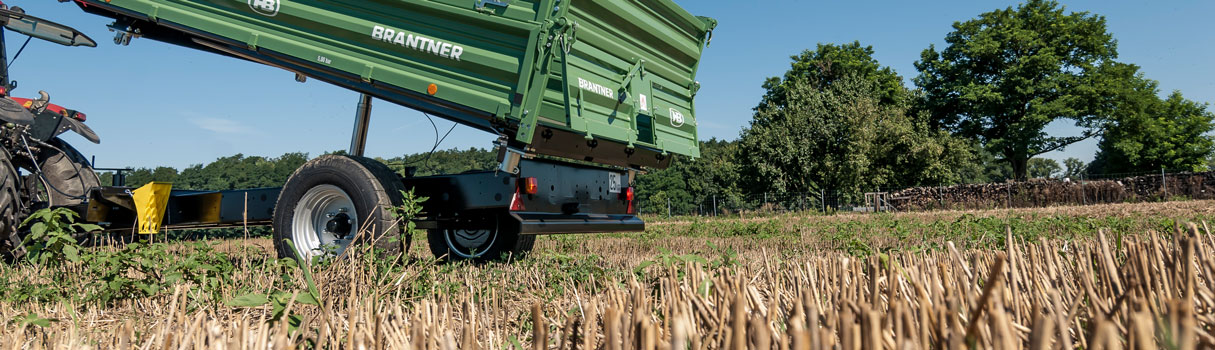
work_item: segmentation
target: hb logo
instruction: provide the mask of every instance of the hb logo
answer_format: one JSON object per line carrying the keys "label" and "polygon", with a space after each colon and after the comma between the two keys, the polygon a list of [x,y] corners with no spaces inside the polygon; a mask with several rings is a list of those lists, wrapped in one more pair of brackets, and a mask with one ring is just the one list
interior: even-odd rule
{"label": "hb logo", "polygon": [[684,115],[679,111],[669,107],[669,112],[670,122],[672,126],[677,127],[682,127],[685,121]]}
{"label": "hb logo", "polygon": [[253,11],[259,14],[267,16],[275,16],[279,12],[280,6],[280,0],[248,0],[248,4]]}

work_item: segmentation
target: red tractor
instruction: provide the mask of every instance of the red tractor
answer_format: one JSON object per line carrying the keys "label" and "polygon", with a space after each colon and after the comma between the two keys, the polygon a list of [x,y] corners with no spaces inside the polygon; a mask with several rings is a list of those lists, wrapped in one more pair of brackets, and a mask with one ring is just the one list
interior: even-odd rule
{"label": "red tractor", "polygon": [[17,59],[25,47],[24,43],[12,59],[8,58],[4,35],[9,31],[27,36],[25,44],[35,38],[69,46],[96,47],[95,42],[75,29],[28,15],[19,7],[9,8],[0,2],[0,72],[0,181],[0,256],[14,257],[22,255],[22,237],[20,225],[26,216],[38,209],[52,207],[68,207],[82,213],[90,191],[100,186],[100,181],[89,161],[73,147],[58,137],[64,133],[74,131],[93,143],[99,143],[99,138],[85,123],[86,117],[84,113],[50,103],[50,96],[44,91],[39,91],[39,97],[33,99],[10,96],[18,82],[10,80],[8,69],[10,62]]}

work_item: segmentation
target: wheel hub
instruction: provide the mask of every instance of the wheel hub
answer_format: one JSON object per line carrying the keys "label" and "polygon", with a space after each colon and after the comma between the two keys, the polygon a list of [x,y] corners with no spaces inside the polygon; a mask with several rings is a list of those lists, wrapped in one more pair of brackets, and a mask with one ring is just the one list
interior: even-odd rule
{"label": "wheel hub", "polygon": [[325,228],[326,231],[340,237],[348,236],[353,227],[350,216],[343,212],[335,215],[326,223]]}
{"label": "wheel hub", "polygon": [[291,224],[291,236],[298,254],[302,259],[331,254],[338,255],[343,253],[355,236],[359,215],[350,196],[338,186],[325,184],[310,188],[301,198],[294,209]]}

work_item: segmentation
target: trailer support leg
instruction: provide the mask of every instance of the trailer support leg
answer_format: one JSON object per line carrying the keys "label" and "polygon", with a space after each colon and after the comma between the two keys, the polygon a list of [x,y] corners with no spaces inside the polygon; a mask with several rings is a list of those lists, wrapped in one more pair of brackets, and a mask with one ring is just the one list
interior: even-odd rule
{"label": "trailer support leg", "polygon": [[354,128],[349,151],[349,154],[355,156],[363,156],[365,152],[367,134],[369,127],[372,104],[372,96],[365,94],[360,94],[360,98],[357,109]]}

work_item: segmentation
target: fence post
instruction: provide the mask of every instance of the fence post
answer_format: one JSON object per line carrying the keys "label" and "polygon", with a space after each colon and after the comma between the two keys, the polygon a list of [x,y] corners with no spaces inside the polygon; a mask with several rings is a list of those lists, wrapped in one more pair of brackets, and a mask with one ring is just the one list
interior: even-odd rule
{"label": "fence post", "polygon": [[1165,175],[1165,169],[1163,165],[1161,169],[1162,187],[1162,192],[1164,193],[1165,199],[1166,200],[1167,200],[1168,194]]}
{"label": "fence post", "polygon": [[1013,183],[1008,183],[1006,187],[1006,207],[1007,209],[1011,209],[1011,188],[1015,182]]}
{"label": "fence post", "polygon": [[1082,205],[1087,205],[1087,199],[1085,195],[1084,187],[1083,174],[1078,175],[1079,179],[1078,184],[1080,187],[1081,196],[1082,200]]}
{"label": "fence post", "polygon": [[717,204],[716,195],[713,195],[713,207],[712,205],[713,212],[712,216],[716,217],[718,214],[717,208]]}
{"label": "fence post", "polygon": [[825,199],[824,191],[820,191],[820,200],[822,207],[822,211],[825,215],[826,214],[826,210]]}
{"label": "fence post", "polygon": [[670,198],[667,198],[667,206],[668,218],[671,218],[672,214],[671,213],[671,203]]}

